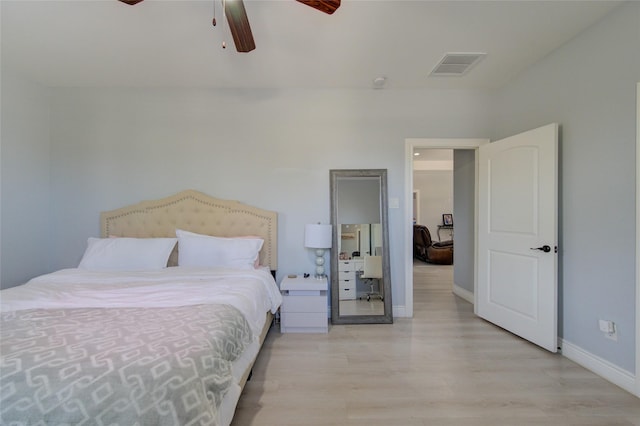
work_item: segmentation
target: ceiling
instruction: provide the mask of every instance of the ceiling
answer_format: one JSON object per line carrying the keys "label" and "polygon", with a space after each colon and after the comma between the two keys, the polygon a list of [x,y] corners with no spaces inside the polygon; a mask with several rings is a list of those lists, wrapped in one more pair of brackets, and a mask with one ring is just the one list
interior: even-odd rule
{"label": "ceiling", "polygon": [[422,171],[453,171],[454,167],[453,149],[441,149],[424,148],[420,149],[414,149],[413,166],[413,170],[417,172]]}
{"label": "ceiling", "polygon": [[[85,0],[63,1],[1,0],[2,67],[8,66],[47,86],[261,88],[334,88],[371,89],[375,77],[386,77],[386,89],[454,88],[459,89],[493,89],[503,86],[521,72],[600,19],[621,2],[611,1],[455,1],[343,0],[340,8],[330,16],[292,0],[244,0],[257,48],[249,53],[237,53],[221,12],[221,0],[216,4],[217,26],[212,28],[213,1],[173,0],[146,0],[133,7],[114,0]],[[428,77],[429,73],[446,52],[485,52],[487,56],[464,77]],[[227,41],[228,47],[222,50],[222,41]]]}
{"label": "ceiling", "polygon": [[422,148],[416,148],[413,150],[414,154],[414,161],[453,161],[453,149]]}

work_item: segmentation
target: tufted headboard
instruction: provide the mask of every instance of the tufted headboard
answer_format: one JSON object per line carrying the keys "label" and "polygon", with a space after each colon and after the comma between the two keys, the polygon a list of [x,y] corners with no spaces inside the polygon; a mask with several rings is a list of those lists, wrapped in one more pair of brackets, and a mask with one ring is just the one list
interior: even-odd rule
{"label": "tufted headboard", "polygon": [[[260,264],[267,266],[273,271],[277,270],[277,212],[265,210],[235,201],[217,199],[195,190],[186,190],[172,196],[157,200],[142,201],[138,204],[100,213],[101,233],[103,238],[110,236],[143,238],[164,237],[175,237],[175,229],[181,229],[197,233],[222,237],[258,236],[264,239],[264,244],[260,253]],[[169,266],[177,264],[177,252],[174,250],[169,261]]]}

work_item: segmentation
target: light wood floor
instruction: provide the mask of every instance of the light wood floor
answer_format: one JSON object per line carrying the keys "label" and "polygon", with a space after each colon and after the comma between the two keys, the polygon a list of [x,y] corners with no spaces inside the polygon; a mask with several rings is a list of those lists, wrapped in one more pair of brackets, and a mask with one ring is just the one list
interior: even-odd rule
{"label": "light wood floor", "polygon": [[429,426],[532,425],[640,425],[640,399],[632,395],[559,355],[551,354],[474,316],[471,305],[451,293],[452,267],[421,264],[414,268],[414,319],[398,318],[393,325],[331,326],[329,334],[280,334],[277,329],[272,329],[258,358],[253,375],[239,402],[233,425],[283,426],[288,425]]}

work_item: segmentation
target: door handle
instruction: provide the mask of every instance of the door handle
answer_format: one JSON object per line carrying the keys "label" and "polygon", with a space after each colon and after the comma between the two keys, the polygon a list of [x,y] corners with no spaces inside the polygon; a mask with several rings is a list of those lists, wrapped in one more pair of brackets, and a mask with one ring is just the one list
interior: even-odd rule
{"label": "door handle", "polygon": [[529,248],[532,250],[538,250],[542,251],[546,253],[549,253],[551,251],[551,247],[548,245],[543,245],[543,246],[535,248]]}

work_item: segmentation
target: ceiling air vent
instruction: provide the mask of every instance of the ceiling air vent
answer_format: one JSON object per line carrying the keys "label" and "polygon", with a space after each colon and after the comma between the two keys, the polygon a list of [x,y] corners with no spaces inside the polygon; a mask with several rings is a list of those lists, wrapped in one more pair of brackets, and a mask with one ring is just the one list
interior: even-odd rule
{"label": "ceiling air vent", "polygon": [[443,57],[430,73],[430,76],[461,76],[465,74],[483,58],[486,56],[486,53],[446,53]]}

